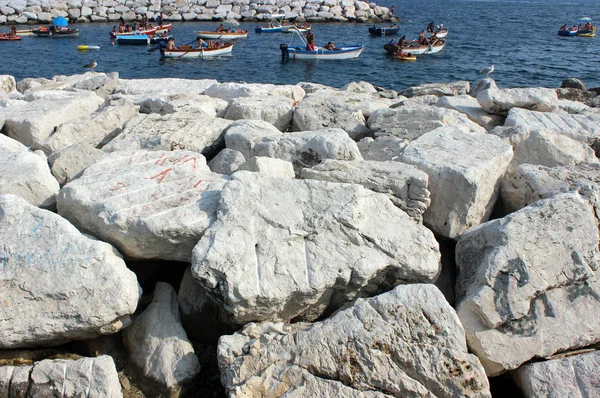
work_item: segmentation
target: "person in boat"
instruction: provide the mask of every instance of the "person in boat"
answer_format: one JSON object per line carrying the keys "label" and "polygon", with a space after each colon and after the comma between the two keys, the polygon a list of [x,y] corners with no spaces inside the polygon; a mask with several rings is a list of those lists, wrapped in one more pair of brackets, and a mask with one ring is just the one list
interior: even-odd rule
{"label": "person in boat", "polygon": [[198,42],[197,43],[196,48],[204,48],[208,47],[208,45],[202,38],[198,38]]}
{"label": "person in boat", "polygon": [[168,51],[169,51],[177,49],[177,45],[176,47],[174,43],[174,39],[175,38],[171,37],[167,40],[166,49]]}
{"label": "person in boat", "polygon": [[281,22],[281,26],[287,26],[287,22],[288,21],[284,20]]}
{"label": "person in boat", "polygon": [[406,46],[406,37],[404,34],[400,39],[397,45],[398,45],[398,47],[402,48]]}
{"label": "person in boat", "polygon": [[17,34],[16,26],[13,25],[11,28],[11,32],[12,36],[16,36]]}
{"label": "person in boat", "polygon": [[397,42],[392,38],[389,42],[388,44],[393,46],[397,46]]}
{"label": "person in boat", "polygon": [[393,5],[392,4],[391,9],[390,11],[392,16],[396,15],[395,14],[395,5]]}
{"label": "person in boat", "polygon": [[439,41],[439,38],[437,36],[437,32],[434,32],[430,38],[429,40],[429,44],[433,46],[434,45]]}
{"label": "person in boat", "polygon": [[427,28],[427,32],[433,33],[435,28],[434,22],[432,21],[428,24]]}
{"label": "person in boat", "polygon": [[572,31],[577,31],[578,29],[576,25],[572,25],[574,26],[569,30]]}
{"label": "person in boat", "polygon": [[142,19],[142,27],[145,29],[147,29],[148,25],[148,18],[147,14],[144,14],[144,15]]}
{"label": "person in boat", "polygon": [[425,36],[425,32],[423,29],[419,35],[419,43],[422,45],[427,45],[429,44],[427,38]]}
{"label": "person in boat", "polygon": [[226,32],[226,30],[223,26],[223,24],[220,24],[218,28],[216,30],[216,32],[222,33],[220,32]]}
{"label": "person in boat", "polygon": [[158,17],[156,17],[155,21],[157,25],[157,26],[161,26],[163,21],[162,17],[162,13],[159,13]]}
{"label": "person in boat", "polygon": [[335,45],[331,42],[330,41],[323,47],[327,50],[330,50],[331,51],[335,50]]}
{"label": "person in boat", "polygon": [[314,34],[310,30],[306,35],[306,40],[307,44],[306,49],[308,51],[313,51],[315,50],[314,39]]}
{"label": "person in boat", "polygon": [[567,30],[567,25],[566,24],[562,25],[559,29],[560,31],[564,31]]}

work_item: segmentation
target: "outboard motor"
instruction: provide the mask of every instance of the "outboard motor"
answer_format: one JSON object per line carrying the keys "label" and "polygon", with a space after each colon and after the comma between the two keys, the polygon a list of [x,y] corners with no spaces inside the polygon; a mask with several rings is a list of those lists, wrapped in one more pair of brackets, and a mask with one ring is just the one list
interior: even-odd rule
{"label": "outboard motor", "polygon": [[282,55],[282,61],[289,59],[288,46],[287,44],[280,44],[280,48]]}

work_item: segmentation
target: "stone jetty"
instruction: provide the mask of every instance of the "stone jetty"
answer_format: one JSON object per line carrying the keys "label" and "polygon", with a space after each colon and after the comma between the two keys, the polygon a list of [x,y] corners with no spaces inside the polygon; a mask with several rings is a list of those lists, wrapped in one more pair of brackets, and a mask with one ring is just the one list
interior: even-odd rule
{"label": "stone jetty", "polygon": [[373,2],[358,0],[215,0],[140,1],[109,0],[0,0],[0,24],[47,24],[57,17],[64,17],[78,23],[99,22],[117,22],[121,20],[128,22],[139,21],[146,16],[151,22],[161,15],[164,21],[174,22],[187,21],[221,21],[228,20],[255,21],[270,20],[270,14],[284,14],[286,19],[301,21],[318,22],[332,21],[343,22],[367,22],[396,21],[395,17],[387,7],[380,6]]}
{"label": "stone jetty", "polygon": [[178,79],[121,80],[118,75],[89,72],[82,75],[22,79],[0,77],[0,397],[177,397],[181,396],[280,397],[478,397],[507,396],[500,386],[520,389],[524,397],[588,397],[600,395],[600,249],[600,109],[597,94],[571,78],[563,88],[498,88],[493,80],[428,84],[397,92],[355,81],[340,89],[309,83],[293,85],[254,84]]}

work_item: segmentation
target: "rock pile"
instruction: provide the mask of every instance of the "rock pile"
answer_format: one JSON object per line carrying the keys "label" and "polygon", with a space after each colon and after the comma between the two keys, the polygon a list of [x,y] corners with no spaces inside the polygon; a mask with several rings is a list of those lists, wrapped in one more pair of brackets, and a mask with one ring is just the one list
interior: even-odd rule
{"label": "rock pile", "polygon": [[[571,82],[564,89],[501,89],[489,78],[471,91],[469,81],[413,87],[401,93],[379,92],[365,81],[337,89],[305,83],[282,86],[179,79],[124,80],[113,74],[90,74],[15,82],[11,76],[1,76],[0,128],[0,396],[120,397],[130,386],[125,371],[148,397],[179,396],[192,384],[196,392],[210,366],[200,360],[219,338],[216,354],[222,386],[229,396],[348,396],[491,397],[489,378],[508,372],[527,397],[598,395],[600,321],[600,165],[595,150],[600,137],[600,112],[592,106],[594,94]],[[39,352],[67,343],[76,354],[93,351],[89,358],[51,359]]]}
{"label": "rock pile", "polygon": [[270,14],[284,14],[286,19],[314,22],[333,21],[343,22],[348,21],[368,22],[391,21],[396,20],[387,7],[379,6],[375,3],[361,0],[303,0],[297,1],[245,0],[226,1],[218,0],[204,0],[152,1],[126,1],[104,0],[94,1],[88,0],[50,1],[24,0],[2,0],[0,4],[0,24],[40,24],[51,23],[54,18],[61,16],[80,23],[92,22],[139,21],[144,17],[153,20],[161,15],[164,21],[219,21],[231,19],[247,21],[270,20]]}

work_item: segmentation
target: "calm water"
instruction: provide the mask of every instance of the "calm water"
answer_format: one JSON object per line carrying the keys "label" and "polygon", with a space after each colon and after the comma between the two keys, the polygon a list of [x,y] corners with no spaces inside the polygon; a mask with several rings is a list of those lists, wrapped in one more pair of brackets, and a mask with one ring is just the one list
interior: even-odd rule
{"label": "calm water", "polygon": [[[401,34],[414,39],[430,20],[445,24],[450,30],[447,46],[440,54],[421,56],[416,62],[402,63],[386,55],[382,47],[390,38],[373,38],[368,35],[369,24],[332,23],[312,24],[317,44],[332,41],[336,44],[362,43],[367,47],[359,59],[345,61],[295,61],[281,62],[280,43],[300,44],[299,38],[284,33],[254,34],[255,23],[242,23],[240,28],[249,29],[249,36],[235,44],[232,56],[205,60],[168,60],[161,63],[158,52],[149,53],[146,47],[111,45],[108,33],[113,24],[86,24],[72,25],[82,30],[79,38],[58,39],[26,37],[19,42],[0,42],[3,58],[0,64],[0,74],[11,74],[17,78],[83,73],[83,64],[96,60],[98,72],[118,71],[122,78],[156,78],[160,77],[213,78],[222,81],[236,81],[295,84],[300,81],[309,81],[340,87],[349,82],[365,80],[377,85],[395,89],[426,83],[477,79],[476,70],[495,63],[494,79],[503,87],[526,86],[557,87],[565,77],[579,77],[590,87],[600,86],[598,69],[600,38],[558,37],[555,32],[563,23],[572,24],[580,17],[589,16],[600,23],[600,2],[596,0],[495,1],[456,0],[402,1],[382,0],[379,4],[387,6],[396,5],[396,14],[401,17]],[[174,24],[173,34],[178,45],[193,41],[196,30],[215,30],[217,23],[189,22]],[[77,44],[101,45],[99,52],[77,52]]]}

